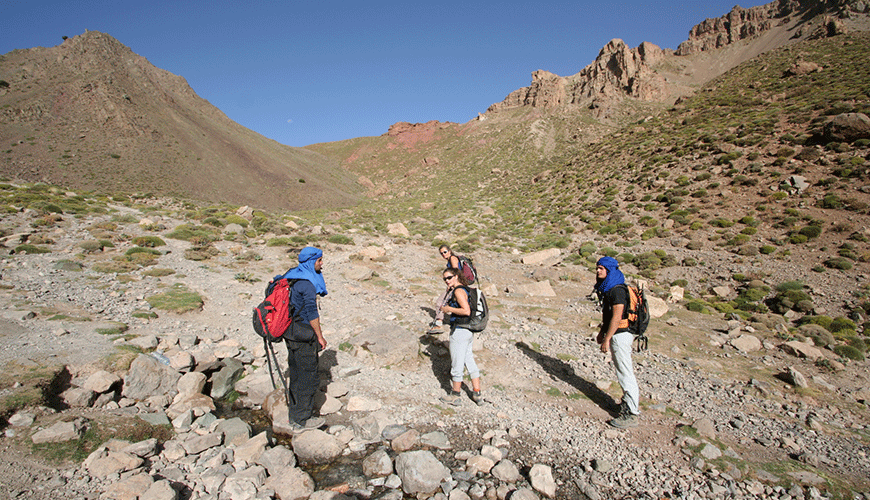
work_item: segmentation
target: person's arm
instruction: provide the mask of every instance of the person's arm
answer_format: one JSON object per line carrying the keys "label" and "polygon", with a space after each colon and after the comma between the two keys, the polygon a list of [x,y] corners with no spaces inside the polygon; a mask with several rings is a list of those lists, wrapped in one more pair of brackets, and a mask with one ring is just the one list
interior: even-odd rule
{"label": "person's arm", "polygon": [[325,349],[327,345],[327,342],[325,338],[322,333],[319,317],[310,321],[310,325],[314,331],[316,335],[318,341],[322,349]]}
{"label": "person's arm", "polygon": [[456,288],[454,291],[454,296],[459,306],[458,308],[445,305],[440,309],[445,313],[449,313],[455,316],[471,316],[471,309],[469,305],[467,292],[461,288]]}
{"label": "person's arm", "polygon": [[610,349],[610,343],[611,339],[616,332],[622,319],[623,313],[625,308],[625,304],[618,303],[613,306],[611,319],[606,331],[599,332],[598,340],[601,345],[601,351],[604,353],[608,353]]}
{"label": "person's arm", "polygon": [[449,268],[458,269],[461,267],[459,258],[452,254],[448,261],[448,266]]}

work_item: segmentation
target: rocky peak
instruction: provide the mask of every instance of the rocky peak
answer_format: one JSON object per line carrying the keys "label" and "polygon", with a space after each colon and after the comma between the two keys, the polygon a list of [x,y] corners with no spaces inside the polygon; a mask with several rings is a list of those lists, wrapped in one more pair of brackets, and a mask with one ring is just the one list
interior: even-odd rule
{"label": "rocky peak", "polygon": [[663,97],[666,93],[664,78],[655,73],[651,67],[664,58],[664,51],[656,45],[646,42],[635,48],[629,48],[621,39],[613,39],[602,48],[595,61],[575,75],[568,77],[561,77],[550,72],[542,70],[534,71],[531,85],[513,92],[503,101],[492,105],[487,111],[498,111],[523,106],[550,108],[567,104],[586,104],[592,99],[601,97],[612,98],[627,96],[645,100],[653,100]]}
{"label": "rocky peak", "polygon": [[[491,105],[486,112],[495,112],[520,107],[551,108],[568,105],[589,107],[597,119],[615,117],[613,104],[626,97],[651,102],[665,102],[672,101],[690,91],[679,82],[680,74],[665,75],[657,70],[665,59],[677,56],[686,56],[717,49],[739,41],[757,37],[777,26],[790,26],[789,36],[796,38],[815,37],[814,33],[804,33],[802,23],[810,27],[817,15],[830,15],[841,19],[870,11],[868,0],[776,0],[768,4],[747,9],[736,6],[727,14],[718,18],[705,20],[691,29],[688,40],[680,44],[676,51],[664,50],[646,41],[632,50],[621,39],[613,39],[602,48],[595,61],[573,76],[564,77],[542,70],[533,72],[531,85],[512,92],[502,102]],[[823,31],[819,36],[831,36],[843,31],[835,22],[826,20],[818,29]],[[784,42],[786,36],[777,41],[768,41],[767,49]],[[720,72],[734,65],[720,64]],[[794,20],[800,20],[794,29]],[[733,58],[735,64],[742,59]]]}

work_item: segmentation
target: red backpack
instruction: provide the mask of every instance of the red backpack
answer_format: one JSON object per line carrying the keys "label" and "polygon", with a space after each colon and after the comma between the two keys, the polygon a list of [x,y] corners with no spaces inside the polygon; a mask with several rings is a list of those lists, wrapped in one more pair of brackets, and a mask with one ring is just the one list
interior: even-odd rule
{"label": "red backpack", "polygon": [[294,313],[293,307],[290,302],[290,289],[297,280],[290,280],[282,278],[270,282],[266,290],[266,298],[253,310],[253,326],[256,333],[263,338],[275,342],[281,341],[284,334],[292,324]]}

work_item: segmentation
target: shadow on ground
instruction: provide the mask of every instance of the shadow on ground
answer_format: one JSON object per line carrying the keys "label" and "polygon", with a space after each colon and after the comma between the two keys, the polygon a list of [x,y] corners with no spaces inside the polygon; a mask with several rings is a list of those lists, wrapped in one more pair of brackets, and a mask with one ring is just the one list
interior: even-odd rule
{"label": "shadow on ground", "polygon": [[536,351],[524,342],[516,342],[516,347],[527,356],[539,364],[548,374],[565,382],[575,388],[600,407],[614,416],[617,416],[618,410],[618,403],[607,393],[598,388],[595,384],[577,375],[572,366],[562,360],[556,359]]}

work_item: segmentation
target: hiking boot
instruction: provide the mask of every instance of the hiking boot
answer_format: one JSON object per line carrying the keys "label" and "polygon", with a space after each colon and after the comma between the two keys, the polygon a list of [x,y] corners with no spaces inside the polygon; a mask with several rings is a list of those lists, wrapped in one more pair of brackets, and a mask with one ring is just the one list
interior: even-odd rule
{"label": "hiking boot", "polygon": [[479,406],[483,405],[485,401],[483,398],[481,391],[472,391],[470,396],[472,401]]}
{"label": "hiking boot", "polygon": [[638,420],[636,415],[629,413],[610,420],[608,423],[612,426],[619,429],[624,429],[636,427],[638,426]]}
{"label": "hiking boot", "polygon": [[442,402],[455,406],[461,405],[461,393],[452,391],[448,394],[438,399]]}
{"label": "hiking boot", "polygon": [[442,326],[438,325],[430,325],[430,327],[427,331],[426,333],[432,335],[444,333],[444,330]]}

